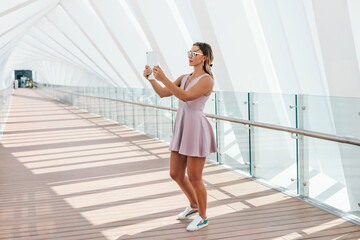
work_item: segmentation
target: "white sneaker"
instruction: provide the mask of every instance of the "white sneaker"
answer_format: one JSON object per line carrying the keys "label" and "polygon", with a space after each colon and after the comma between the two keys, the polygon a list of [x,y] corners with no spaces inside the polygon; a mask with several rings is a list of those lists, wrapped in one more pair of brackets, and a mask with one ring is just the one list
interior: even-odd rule
{"label": "white sneaker", "polygon": [[178,219],[180,220],[184,220],[187,219],[192,216],[196,215],[198,213],[198,209],[191,208],[191,206],[187,206],[189,207],[186,207],[186,209],[178,215]]}
{"label": "white sneaker", "polygon": [[202,219],[202,217],[201,216],[197,216],[187,227],[186,230],[189,231],[194,231],[199,230],[207,226],[208,226],[208,219]]}

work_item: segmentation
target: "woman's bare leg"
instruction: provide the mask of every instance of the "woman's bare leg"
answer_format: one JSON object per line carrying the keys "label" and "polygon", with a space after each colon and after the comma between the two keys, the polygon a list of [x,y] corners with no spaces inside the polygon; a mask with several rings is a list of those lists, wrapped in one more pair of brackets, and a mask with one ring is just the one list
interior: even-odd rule
{"label": "woman's bare leg", "polygon": [[170,164],[170,175],[173,180],[178,184],[183,192],[184,192],[188,199],[192,208],[198,208],[198,205],[196,196],[193,188],[188,178],[185,174],[185,172],[187,164],[187,156],[183,155],[182,155],[177,152],[172,151],[171,153]]}
{"label": "woman's bare leg", "polygon": [[187,174],[190,182],[195,192],[198,203],[199,215],[204,219],[208,218],[207,217],[206,213],[207,203],[207,192],[202,180],[202,174],[205,163],[206,158],[204,157],[189,157],[188,155],[187,160]]}

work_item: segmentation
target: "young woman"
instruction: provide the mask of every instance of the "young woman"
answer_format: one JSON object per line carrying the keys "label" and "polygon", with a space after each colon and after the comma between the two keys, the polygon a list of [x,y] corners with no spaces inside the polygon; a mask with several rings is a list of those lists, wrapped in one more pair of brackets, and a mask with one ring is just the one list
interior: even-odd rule
{"label": "young woman", "polygon": [[[203,109],[207,100],[213,89],[214,81],[210,67],[213,60],[213,53],[210,45],[206,43],[198,42],[193,44],[192,48],[188,53],[189,65],[194,67],[193,73],[181,76],[173,82],[168,79],[160,67],[156,66],[151,70],[149,66],[145,66],[144,75],[145,79],[153,71],[154,77],[165,85],[163,88],[156,80],[149,80],[153,88],[160,97],[168,97],[173,95],[179,99],[179,103],[178,110],[175,122],[173,135],[169,149],[171,151],[170,166],[170,176],[178,184],[189,200],[189,206],[177,216],[181,220],[187,219],[191,216],[198,215],[187,227],[187,231],[195,231],[208,226],[208,219],[206,214],[207,200],[207,194],[206,189],[202,181],[202,173],[207,156],[211,153],[217,151],[216,144],[212,128],[210,124],[203,113]],[[187,168],[187,177],[185,172]]]}

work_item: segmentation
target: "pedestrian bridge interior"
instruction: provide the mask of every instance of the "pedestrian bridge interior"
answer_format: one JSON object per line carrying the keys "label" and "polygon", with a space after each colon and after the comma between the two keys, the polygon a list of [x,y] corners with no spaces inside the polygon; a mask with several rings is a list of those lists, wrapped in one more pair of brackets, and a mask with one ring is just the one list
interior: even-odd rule
{"label": "pedestrian bridge interior", "polygon": [[[360,239],[360,16],[360,2],[356,0],[227,0],[1,0],[0,13],[0,239],[284,239]],[[203,175],[208,194],[209,227],[193,233],[186,232],[185,228],[189,221],[182,222],[175,219],[188,200],[169,175],[169,142],[171,138],[178,104],[177,97],[160,98],[142,75],[146,61],[146,51],[157,51],[160,65],[169,79],[174,80],[180,75],[191,72],[186,52],[198,41],[211,43],[214,54],[213,70],[215,85],[204,111],[214,130],[218,151],[208,157]]]}

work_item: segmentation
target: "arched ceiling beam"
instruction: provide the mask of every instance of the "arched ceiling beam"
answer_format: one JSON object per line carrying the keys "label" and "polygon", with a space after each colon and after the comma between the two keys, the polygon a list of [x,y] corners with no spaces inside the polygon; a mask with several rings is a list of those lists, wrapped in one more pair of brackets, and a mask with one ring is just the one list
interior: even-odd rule
{"label": "arched ceiling beam", "polygon": [[79,47],[77,43],[72,40],[62,29],[57,26],[55,22],[54,22],[50,19],[45,16],[45,17],[48,21],[52,23],[52,25],[66,37],[74,46],[94,64],[107,78],[106,80],[112,83],[113,85],[118,86],[118,84],[112,80],[112,78],[96,63],[84,50]]}
{"label": "arched ceiling beam", "polygon": [[[44,34],[55,43],[59,46],[76,59],[85,66],[85,69],[97,75],[97,76],[105,81],[107,81],[107,79],[102,75],[96,71],[93,70],[93,67],[86,63],[84,61],[71,51],[62,43],[52,36],[50,34],[39,27],[37,26],[35,26],[33,27],[40,31]],[[60,33],[64,35],[64,37],[68,39],[68,38],[64,33],[60,31]],[[94,66],[98,68],[94,62],[91,62],[95,65]],[[74,44],[75,48],[79,48],[75,45]],[[99,69],[100,71],[102,70],[100,69]],[[50,23],[52,24],[51,21]],[[58,28],[57,30],[59,30]]]}
{"label": "arched ceiling beam", "polygon": [[6,15],[16,11],[27,6],[28,5],[33,3],[37,1],[40,1],[38,0],[30,0],[25,2],[24,2],[20,4],[6,10],[2,12],[0,12],[0,18]]}
{"label": "arched ceiling beam", "polygon": [[90,5],[93,9],[100,21],[103,25],[109,34],[110,34],[111,38],[118,48],[128,63],[130,67],[138,78],[139,78],[140,82],[141,83],[143,87],[147,87],[147,85],[144,81],[144,79],[142,75],[141,75],[136,67],[133,63],[131,59],[126,52],[118,40],[115,35],[112,31],[110,27],[94,4],[92,0],[88,0]]}
{"label": "arched ceiling beam", "polygon": [[[108,59],[105,55],[94,42],[84,30],[76,20],[60,2],[61,9],[62,8],[67,15],[78,28],[96,50],[103,58],[110,67],[115,73],[118,77],[123,83],[126,87],[130,87],[129,85],[118,71],[114,66]],[[112,78],[111,80],[113,81]]]}

